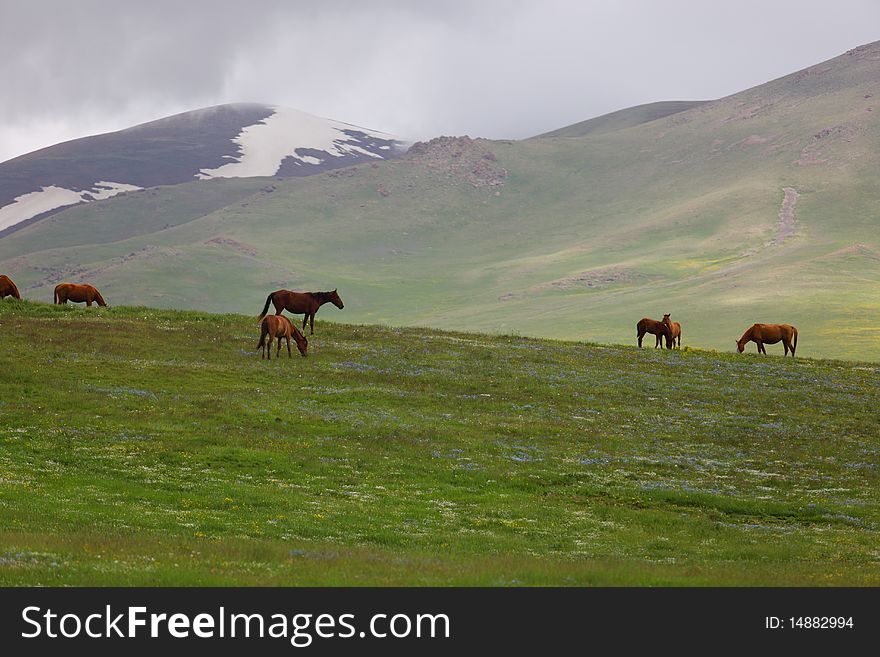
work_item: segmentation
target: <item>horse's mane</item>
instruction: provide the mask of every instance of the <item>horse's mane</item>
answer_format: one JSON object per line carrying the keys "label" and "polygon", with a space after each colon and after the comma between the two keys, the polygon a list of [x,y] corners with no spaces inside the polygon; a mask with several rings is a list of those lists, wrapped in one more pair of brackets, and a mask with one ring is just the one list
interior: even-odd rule
{"label": "horse's mane", "polygon": [[754,329],[754,325],[750,325],[746,330],[741,337],[737,342],[740,343],[747,342],[751,337]]}

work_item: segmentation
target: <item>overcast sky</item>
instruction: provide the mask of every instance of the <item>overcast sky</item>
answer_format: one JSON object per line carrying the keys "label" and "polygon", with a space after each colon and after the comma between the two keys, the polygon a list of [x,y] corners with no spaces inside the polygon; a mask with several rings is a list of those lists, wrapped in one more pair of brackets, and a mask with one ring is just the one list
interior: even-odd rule
{"label": "overcast sky", "polygon": [[0,161],[68,139],[115,130],[182,111],[228,102],[269,102],[415,139],[448,134],[520,139],[632,105],[660,100],[711,99],[731,94],[838,55],[855,46],[880,39],[880,3],[876,0],[741,0],[734,2],[699,0],[352,0],[348,2],[333,0],[149,0],[0,0]]}

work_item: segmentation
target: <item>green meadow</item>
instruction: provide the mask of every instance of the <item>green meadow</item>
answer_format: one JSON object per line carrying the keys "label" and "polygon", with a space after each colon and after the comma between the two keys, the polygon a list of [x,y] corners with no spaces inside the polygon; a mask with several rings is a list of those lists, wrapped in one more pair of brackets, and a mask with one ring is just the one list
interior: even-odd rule
{"label": "green meadow", "polygon": [[262,361],[255,350],[259,330],[252,316],[117,306],[105,310],[5,300],[0,313],[0,585],[863,585],[880,586],[878,465],[880,450],[880,367],[865,363],[765,356],[688,349],[674,352],[622,345],[339,323],[349,312],[326,308],[319,312],[308,356]]}

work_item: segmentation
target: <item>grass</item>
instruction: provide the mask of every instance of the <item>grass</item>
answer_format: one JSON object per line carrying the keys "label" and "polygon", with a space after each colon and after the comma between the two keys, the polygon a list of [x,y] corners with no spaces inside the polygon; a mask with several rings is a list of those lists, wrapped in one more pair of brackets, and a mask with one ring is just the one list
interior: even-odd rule
{"label": "grass", "polygon": [[878,368],[867,364],[693,351],[674,352],[520,337],[336,324],[320,313],[308,357],[263,361],[254,353],[258,331],[251,317],[129,307],[87,309],[7,300],[0,307],[0,583],[4,585],[842,585],[880,584],[878,553]]}

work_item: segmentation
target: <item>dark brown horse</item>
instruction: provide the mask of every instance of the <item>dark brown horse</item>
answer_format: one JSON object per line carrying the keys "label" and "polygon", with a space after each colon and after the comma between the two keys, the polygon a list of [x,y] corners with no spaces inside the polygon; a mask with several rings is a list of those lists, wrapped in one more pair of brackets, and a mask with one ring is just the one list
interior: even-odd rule
{"label": "dark brown horse", "polygon": [[668,320],[669,315],[665,314],[664,320],[660,321],[648,318],[641,319],[637,324],[637,335],[639,348],[641,348],[643,338],[646,333],[650,333],[654,334],[656,338],[655,343],[655,348],[662,345],[661,339],[665,336],[667,343],[667,348],[670,348],[670,332],[669,328],[664,322]]}
{"label": "dark brown horse", "polygon": [[286,310],[294,314],[304,313],[302,330],[305,331],[306,321],[310,321],[310,334],[314,334],[314,318],[317,311],[322,305],[328,302],[333,303],[337,308],[342,309],[344,305],[336,290],[326,292],[298,292],[287,290],[278,290],[268,295],[265,305],[258,319],[265,317],[271,302],[275,306],[277,316]]}
{"label": "dark brown horse", "polygon": [[308,341],[300,331],[285,315],[269,315],[262,318],[260,322],[260,339],[256,348],[261,350],[261,359],[268,357],[271,361],[271,354],[272,342],[274,338],[278,339],[276,358],[280,355],[281,342],[282,338],[286,339],[288,354],[292,358],[290,341],[291,335],[295,339],[299,352],[303,357],[307,357],[308,347]]}
{"label": "dark brown horse", "polygon": [[80,284],[64,283],[56,286],[54,290],[54,304],[65,304],[69,301],[74,302],[86,302],[87,306],[91,307],[92,303],[96,301],[99,306],[105,307],[108,305],[100,293],[94,286],[87,284]]}
{"label": "dark brown horse", "polygon": [[676,339],[677,341],[677,347],[681,349],[681,325],[677,322],[671,322],[669,313],[664,315],[663,323],[666,324],[669,329],[669,334],[667,337],[667,349],[676,348]]}
{"label": "dark brown horse", "polygon": [[764,344],[773,344],[782,341],[785,349],[784,357],[790,352],[794,358],[798,339],[798,331],[794,326],[786,324],[766,324],[756,323],[746,330],[740,339],[736,341],[738,352],[743,353],[746,344],[750,341],[754,341],[757,346],[758,352],[766,355]]}
{"label": "dark brown horse", "polygon": [[0,275],[0,300],[4,299],[8,295],[20,300],[21,296],[18,289],[12,279],[5,275]]}

